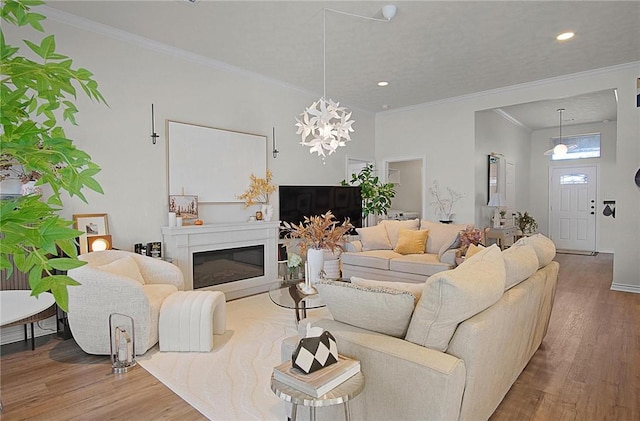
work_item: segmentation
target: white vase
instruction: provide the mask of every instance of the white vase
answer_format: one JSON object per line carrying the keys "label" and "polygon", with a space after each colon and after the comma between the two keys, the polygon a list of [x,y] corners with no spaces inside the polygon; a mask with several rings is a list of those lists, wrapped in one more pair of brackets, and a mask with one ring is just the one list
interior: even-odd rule
{"label": "white vase", "polygon": [[322,278],[321,273],[323,271],[324,261],[324,250],[320,249],[307,249],[307,260],[310,280],[312,284],[313,284]]}
{"label": "white vase", "polygon": [[262,205],[261,206],[261,211],[263,216],[263,220],[266,221],[271,221],[271,220],[273,216],[273,206],[268,204],[264,204]]}

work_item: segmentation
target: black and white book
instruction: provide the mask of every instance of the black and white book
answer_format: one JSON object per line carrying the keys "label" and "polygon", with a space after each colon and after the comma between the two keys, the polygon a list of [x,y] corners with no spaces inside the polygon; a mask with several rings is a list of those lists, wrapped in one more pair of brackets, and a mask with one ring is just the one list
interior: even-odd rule
{"label": "black and white book", "polygon": [[320,397],[355,375],[360,371],[360,361],[339,355],[338,362],[308,374],[292,367],[292,362],[289,360],[274,368],[274,379],[314,397]]}

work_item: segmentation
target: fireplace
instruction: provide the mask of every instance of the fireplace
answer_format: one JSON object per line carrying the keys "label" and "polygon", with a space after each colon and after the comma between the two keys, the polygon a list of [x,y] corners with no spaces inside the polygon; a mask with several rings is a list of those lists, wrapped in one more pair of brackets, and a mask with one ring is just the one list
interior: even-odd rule
{"label": "fireplace", "polygon": [[200,226],[162,227],[163,241],[163,252],[183,273],[186,290],[198,289],[215,290],[224,292],[228,300],[264,292],[277,280],[277,248],[279,225],[278,221],[225,223],[207,224]]}
{"label": "fireplace", "polygon": [[241,280],[264,276],[264,245],[249,246],[193,253],[193,287],[195,289],[213,286]]}

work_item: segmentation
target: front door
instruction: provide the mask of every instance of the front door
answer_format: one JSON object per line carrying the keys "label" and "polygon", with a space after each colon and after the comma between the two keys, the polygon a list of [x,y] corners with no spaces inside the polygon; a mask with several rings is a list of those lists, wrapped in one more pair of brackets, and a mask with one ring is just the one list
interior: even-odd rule
{"label": "front door", "polygon": [[583,166],[581,167],[555,167],[551,169],[550,186],[550,235],[558,249],[591,252],[596,252],[596,208],[597,166]]}

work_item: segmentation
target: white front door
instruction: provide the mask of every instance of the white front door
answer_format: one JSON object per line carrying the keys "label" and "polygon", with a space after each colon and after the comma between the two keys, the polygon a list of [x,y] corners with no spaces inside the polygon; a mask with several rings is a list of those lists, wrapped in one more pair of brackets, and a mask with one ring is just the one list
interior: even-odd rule
{"label": "white front door", "polygon": [[584,166],[582,167],[556,167],[551,169],[550,184],[550,235],[557,249],[596,252],[596,208],[597,166]]}

